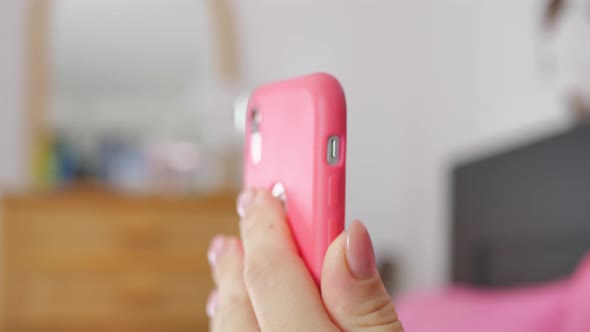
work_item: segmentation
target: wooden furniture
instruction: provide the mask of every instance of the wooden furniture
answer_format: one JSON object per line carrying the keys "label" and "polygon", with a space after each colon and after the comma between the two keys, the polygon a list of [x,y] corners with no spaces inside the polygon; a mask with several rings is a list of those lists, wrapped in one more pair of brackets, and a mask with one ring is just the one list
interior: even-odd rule
{"label": "wooden furniture", "polygon": [[216,233],[235,234],[238,230],[234,194],[205,197],[135,197],[95,191],[75,191],[61,193],[6,196],[2,201],[2,263],[1,332],[65,332],[150,331],[171,332],[206,331],[208,324],[205,312],[206,299],[212,287],[206,255],[209,240]]}
{"label": "wooden furniture", "polygon": [[27,65],[26,80],[27,84],[24,99],[25,109],[29,147],[27,158],[31,175],[35,181],[40,182],[39,164],[43,162],[43,152],[51,137],[48,119],[50,92],[49,83],[51,79],[49,64],[50,60],[49,55],[50,51],[49,38],[50,16],[51,8],[54,4],[52,0],[34,0],[29,3],[27,14],[28,18],[27,23],[26,61]]}

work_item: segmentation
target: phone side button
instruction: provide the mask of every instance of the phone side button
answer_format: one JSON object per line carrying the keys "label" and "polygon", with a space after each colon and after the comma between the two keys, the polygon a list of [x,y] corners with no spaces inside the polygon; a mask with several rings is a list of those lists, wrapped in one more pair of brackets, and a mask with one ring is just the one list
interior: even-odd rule
{"label": "phone side button", "polygon": [[343,188],[341,188],[342,184],[341,175],[334,175],[329,178],[328,189],[328,206],[331,208],[339,208],[341,203],[340,198]]}

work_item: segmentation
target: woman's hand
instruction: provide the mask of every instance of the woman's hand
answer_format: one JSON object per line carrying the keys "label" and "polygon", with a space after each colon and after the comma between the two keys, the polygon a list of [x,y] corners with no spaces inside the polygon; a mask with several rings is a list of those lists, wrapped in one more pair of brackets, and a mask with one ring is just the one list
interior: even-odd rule
{"label": "woman's hand", "polygon": [[369,234],[361,222],[356,221],[331,244],[325,257],[321,281],[321,294],[298,254],[287,224],[281,203],[264,190],[251,190],[241,194],[238,200],[238,212],[242,219],[240,223],[241,242],[236,238],[217,236],[211,243],[208,255],[216,288],[211,295],[206,309],[211,319],[210,330],[214,332],[239,331],[398,331],[404,331],[376,269],[373,250]]}

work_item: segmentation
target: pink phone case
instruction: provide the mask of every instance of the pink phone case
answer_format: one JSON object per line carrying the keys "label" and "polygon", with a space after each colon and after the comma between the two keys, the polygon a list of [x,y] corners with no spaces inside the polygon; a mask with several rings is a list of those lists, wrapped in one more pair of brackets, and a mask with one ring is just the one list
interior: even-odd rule
{"label": "pink phone case", "polygon": [[[333,77],[323,72],[302,77],[260,86],[249,99],[246,126],[244,187],[249,188],[266,188],[270,190],[279,182],[284,188],[288,221],[299,251],[318,286],[324,257],[329,244],[344,230],[345,192],[346,131],[346,108],[344,94],[340,83]],[[337,163],[327,154],[335,149],[337,153]],[[329,147],[334,137],[338,137],[339,145]]]}

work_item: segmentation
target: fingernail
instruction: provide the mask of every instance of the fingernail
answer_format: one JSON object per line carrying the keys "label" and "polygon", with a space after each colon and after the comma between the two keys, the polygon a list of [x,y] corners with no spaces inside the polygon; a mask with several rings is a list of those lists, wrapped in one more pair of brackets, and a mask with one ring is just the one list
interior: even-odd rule
{"label": "fingernail", "polygon": [[212,318],[215,314],[217,308],[218,298],[218,294],[217,290],[213,290],[209,296],[208,301],[207,299],[206,311],[209,318]]}
{"label": "fingernail", "polygon": [[238,197],[237,202],[237,212],[240,217],[244,217],[244,216],[253,203],[255,194],[254,190],[244,190],[246,191],[242,191]]}
{"label": "fingernail", "polygon": [[355,278],[363,280],[372,277],[377,273],[376,269],[375,256],[371,238],[366,228],[362,222],[355,220],[350,226],[347,233],[346,252],[347,261],[351,272]]}
{"label": "fingernail", "polygon": [[226,243],[226,239],[222,236],[216,236],[210,243],[207,255],[210,265],[213,266],[215,265],[216,261],[221,253],[225,250]]}
{"label": "fingernail", "polygon": [[225,246],[225,251],[229,253],[234,253],[232,254],[240,253],[242,250],[241,244],[238,239],[233,238],[229,238]]}

